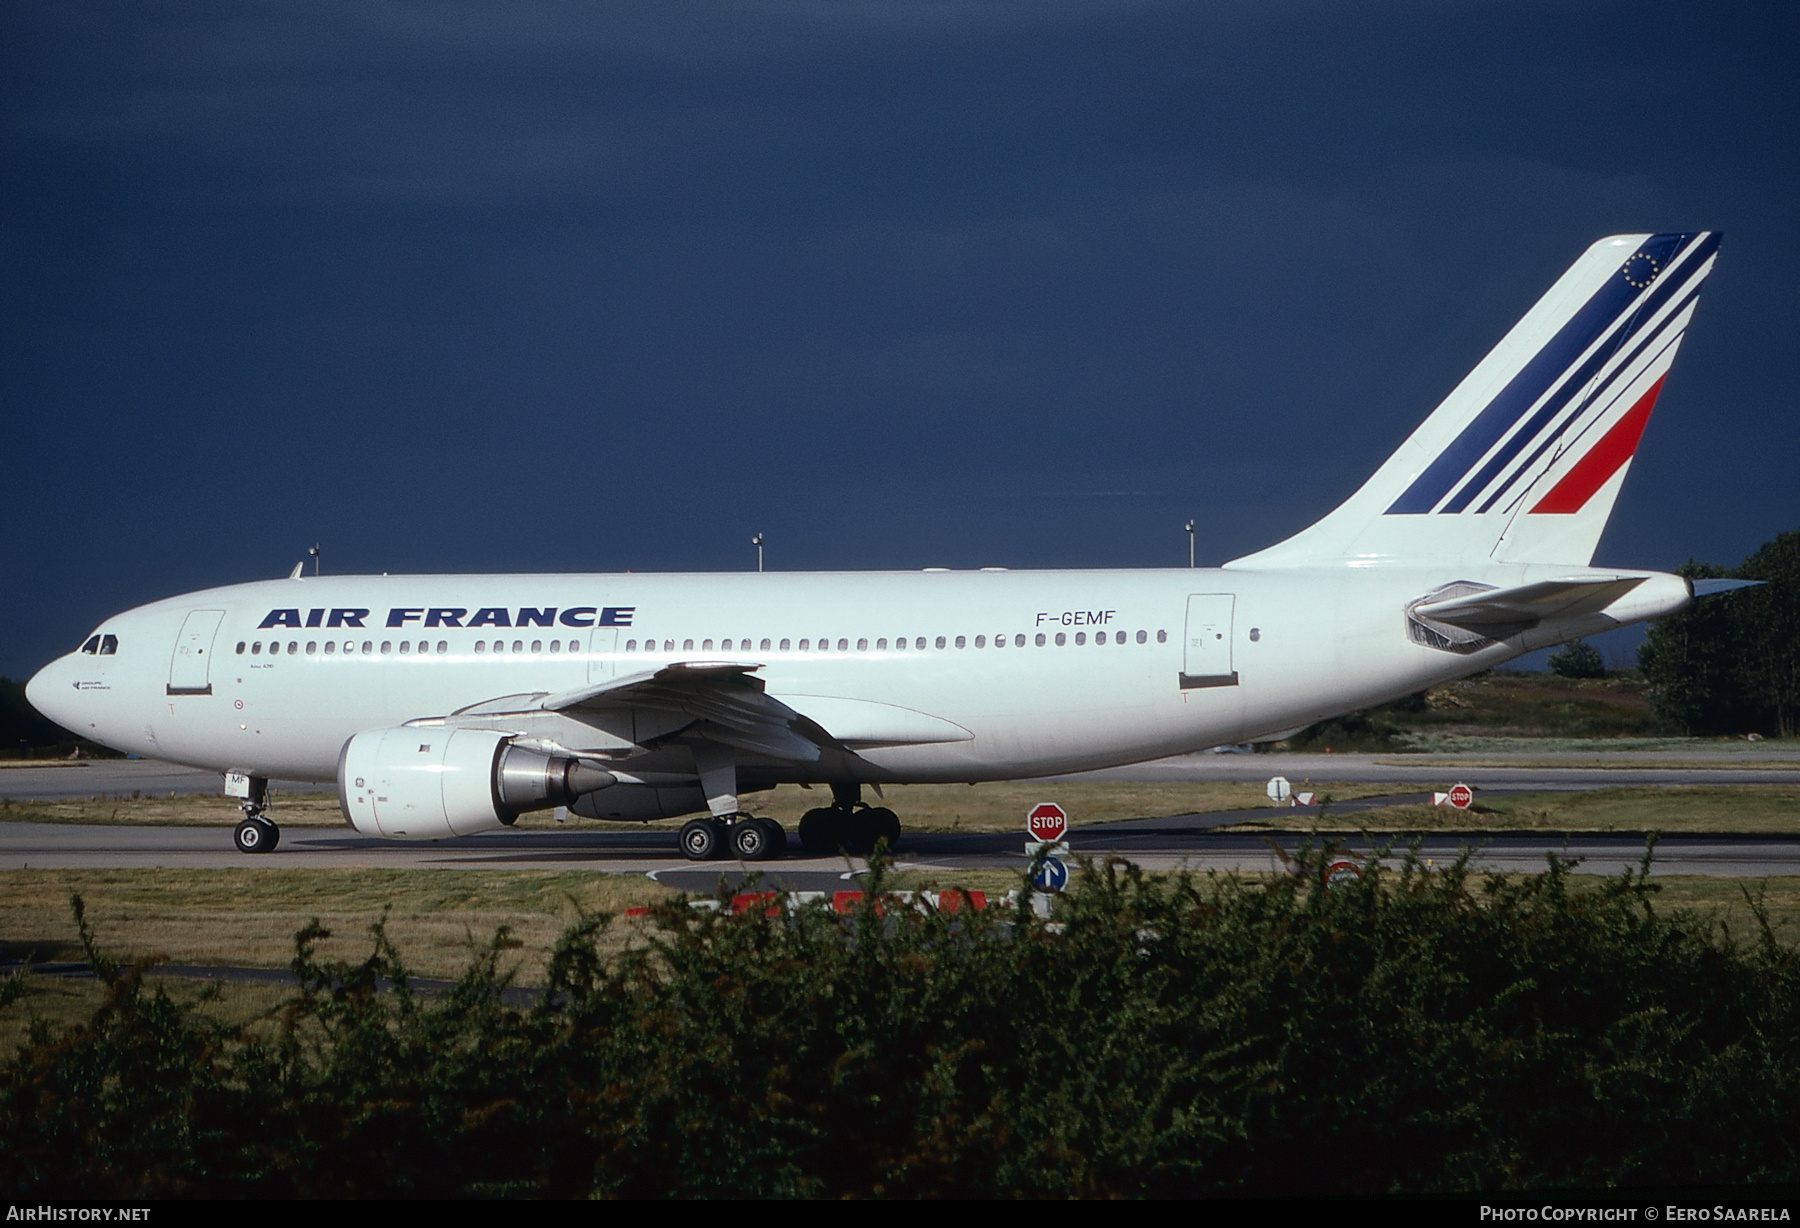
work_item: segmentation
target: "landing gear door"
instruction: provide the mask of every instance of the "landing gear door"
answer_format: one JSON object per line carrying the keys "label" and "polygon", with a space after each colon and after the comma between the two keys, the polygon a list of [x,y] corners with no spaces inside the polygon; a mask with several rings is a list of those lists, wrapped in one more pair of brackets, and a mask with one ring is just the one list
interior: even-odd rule
{"label": "landing gear door", "polygon": [[224,610],[196,610],[187,615],[175,646],[167,689],[167,695],[210,695],[212,691],[210,680],[210,664],[215,636],[224,616]]}
{"label": "landing gear door", "polygon": [[1180,684],[1182,689],[1233,686],[1238,685],[1238,676],[1233,665],[1232,627],[1235,597],[1229,594],[1192,595],[1188,598],[1184,642],[1184,656]]}
{"label": "landing gear door", "polygon": [[615,676],[618,630],[595,627],[589,630],[588,659],[588,681],[590,685],[610,680]]}

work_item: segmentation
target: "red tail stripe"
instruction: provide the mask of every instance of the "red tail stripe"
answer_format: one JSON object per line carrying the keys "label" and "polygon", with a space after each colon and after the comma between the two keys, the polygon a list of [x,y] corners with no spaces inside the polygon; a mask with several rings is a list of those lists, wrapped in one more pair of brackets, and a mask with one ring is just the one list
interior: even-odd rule
{"label": "red tail stripe", "polygon": [[1639,400],[1575,465],[1530,511],[1534,514],[1566,514],[1579,512],[1596,491],[1610,479],[1634,454],[1666,375],[1654,383]]}

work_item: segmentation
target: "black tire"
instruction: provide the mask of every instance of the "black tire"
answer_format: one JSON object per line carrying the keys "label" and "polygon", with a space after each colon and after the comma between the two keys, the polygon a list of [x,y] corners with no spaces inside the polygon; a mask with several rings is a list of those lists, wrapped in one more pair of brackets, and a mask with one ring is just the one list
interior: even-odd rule
{"label": "black tire", "polygon": [[872,852],[874,843],[881,840],[886,841],[888,851],[892,852],[898,845],[901,833],[901,824],[895,812],[884,807],[865,810],[861,816],[868,830],[869,847]]}
{"label": "black tire", "polygon": [[687,859],[697,861],[709,860],[721,855],[725,843],[720,823],[710,818],[696,818],[685,824],[680,831],[678,839],[682,852]]}
{"label": "black tire", "polygon": [[872,848],[875,837],[875,826],[870,817],[876,812],[871,809],[862,809],[841,817],[842,844],[849,852],[865,856]]}
{"label": "black tire", "polygon": [[272,851],[279,841],[279,830],[275,824],[259,818],[246,818],[238,824],[234,832],[234,843],[240,852],[246,854],[264,854]]}
{"label": "black tire", "polygon": [[842,813],[833,808],[816,808],[804,813],[798,828],[798,836],[807,853],[816,856],[827,856],[837,853],[843,844],[843,834],[841,826]]}
{"label": "black tire", "polygon": [[773,854],[773,835],[765,821],[752,818],[742,818],[732,825],[730,832],[731,851],[742,861],[760,861],[769,859]]}
{"label": "black tire", "polygon": [[779,822],[771,818],[761,818],[754,821],[764,825],[768,831],[770,840],[770,852],[768,856],[772,859],[783,857],[787,849],[788,839],[786,831]]}

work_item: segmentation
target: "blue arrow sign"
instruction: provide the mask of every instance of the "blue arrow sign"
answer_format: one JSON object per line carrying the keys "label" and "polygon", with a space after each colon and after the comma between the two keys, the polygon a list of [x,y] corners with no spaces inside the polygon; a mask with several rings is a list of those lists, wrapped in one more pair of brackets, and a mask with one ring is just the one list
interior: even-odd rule
{"label": "blue arrow sign", "polygon": [[1052,857],[1046,859],[1039,868],[1034,879],[1035,886],[1042,890],[1060,892],[1065,889],[1068,879],[1068,866],[1059,858]]}

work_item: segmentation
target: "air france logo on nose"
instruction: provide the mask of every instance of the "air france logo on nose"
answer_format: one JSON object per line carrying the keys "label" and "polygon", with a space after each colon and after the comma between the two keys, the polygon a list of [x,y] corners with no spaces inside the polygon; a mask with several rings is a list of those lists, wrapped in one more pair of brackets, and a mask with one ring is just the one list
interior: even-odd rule
{"label": "air france logo on nose", "polygon": [[[466,607],[398,607],[389,609],[384,626],[394,629],[416,624],[427,628],[552,627],[560,624],[569,627],[631,627],[636,607],[573,607],[560,610],[556,607],[481,607],[472,612]],[[297,608],[270,610],[257,628],[364,628],[372,611],[368,608],[314,608],[303,612]]]}

